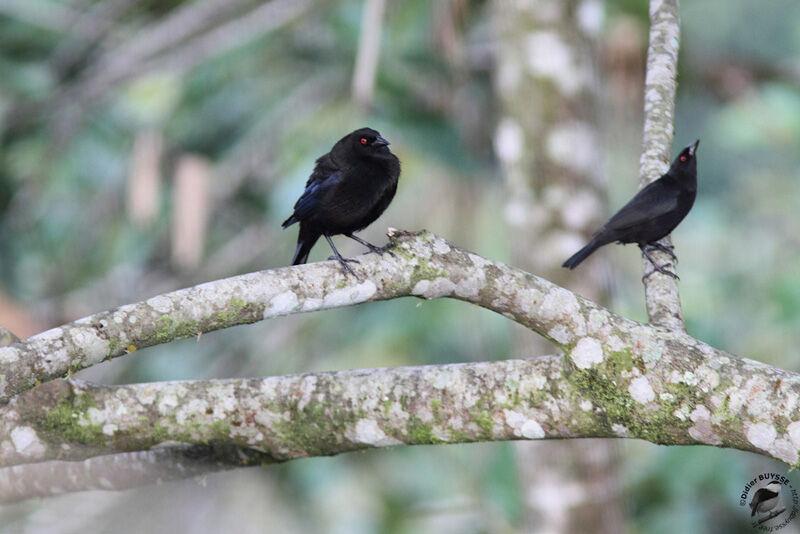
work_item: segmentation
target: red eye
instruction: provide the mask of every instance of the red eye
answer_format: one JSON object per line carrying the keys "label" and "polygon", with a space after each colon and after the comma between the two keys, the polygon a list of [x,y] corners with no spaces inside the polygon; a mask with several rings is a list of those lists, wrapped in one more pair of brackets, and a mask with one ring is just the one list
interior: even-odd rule
{"label": "red eye", "polygon": [[685,162],[687,161],[687,157],[685,156],[680,156],[680,160],[681,162]]}
{"label": "red eye", "polygon": [[360,142],[362,145],[366,145],[367,143],[367,139],[362,137],[360,140]]}

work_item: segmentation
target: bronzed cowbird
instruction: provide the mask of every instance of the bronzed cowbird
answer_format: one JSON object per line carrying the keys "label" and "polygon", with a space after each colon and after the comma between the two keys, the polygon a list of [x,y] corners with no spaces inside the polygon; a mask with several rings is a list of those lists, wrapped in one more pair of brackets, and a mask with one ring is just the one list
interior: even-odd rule
{"label": "bronzed cowbird", "polygon": [[668,172],[642,189],[595,233],[589,243],[563,263],[562,267],[573,269],[577,266],[598,248],[611,242],[628,243],[636,243],[657,271],[678,279],[676,274],[657,264],[647,249],[654,248],[664,251],[675,260],[677,259],[671,249],[656,242],[672,232],[690,211],[695,200],[697,187],[697,169],[696,150],[699,144],[699,139],[683,149],[673,162]]}
{"label": "bronzed cowbird", "polygon": [[341,138],[328,153],[318,158],[314,169],[306,184],[305,190],[294,206],[294,213],[281,225],[284,229],[296,222],[300,223],[297,246],[291,265],[305,264],[312,248],[321,235],[327,240],[343,270],[356,276],[348,262],[358,263],[358,260],[343,258],[334,245],[331,236],[342,234],[355,240],[376,253],[383,254],[386,249],[375,246],[352,234],[366,227],[378,218],[389,205],[395,194],[400,173],[400,162],[388,147],[390,143],[375,130],[368,128],[360,128]]}

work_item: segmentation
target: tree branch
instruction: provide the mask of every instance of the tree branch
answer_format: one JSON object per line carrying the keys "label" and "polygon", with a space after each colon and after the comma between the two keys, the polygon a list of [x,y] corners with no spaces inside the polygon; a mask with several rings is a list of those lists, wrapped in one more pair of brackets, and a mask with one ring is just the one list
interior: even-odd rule
{"label": "tree branch", "polygon": [[252,450],[261,464],[401,444],[463,443],[481,441],[591,437],[630,437],[661,444],[705,444],[756,452],[797,466],[800,443],[800,375],[725,354],[682,334],[637,324],[623,334],[598,317],[586,324],[586,333],[565,357],[551,356],[536,359],[316,373],[268,378],[155,383],[119,386],[100,386],[76,380],[56,380],[22,394],[0,409],[0,465],[8,466],[52,460],[79,460],[113,452],[136,452],[172,444],[226,446]]}
{"label": "tree branch", "polygon": [[[680,28],[678,0],[665,0],[650,3],[650,31],[644,99],[644,117],[643,149],[640,161],[640,187],[644,186],[657,179],[668,170],[674,131],[674,101],[677,85],[676,81]],[[676,280],[655,271],[644,279],[646,308],[651,323],[671,329],[685,330]],[[659,264],[671,263],[671,257],[660,251],[654,251],[653,256]],[[643,267],[646,275],[654,269],[649,261],[643,257]],[[668,235],[661,243],[671,246],[671,239]]]}
{"label": "tree branch", "polygon": [[473,303],[504,315],[539,333],[561,348],[567,348],[584,333],[590,317],[606,317],[609,323],[623,327],[638,324],[612,314],[598,305],[544,279],[498,262],[491,261],[461,249],[427,232],[417,234],[390,230],[389,236],[397,257],[365,255],[355,268],[360,280],[344,275],[336,262],[323,262],[248,274],[208,283],[157,296],[142,302],[95,314],[0,349],[0,400],[4,401],[41,383],[139,349],[232,326],[251,323],[283,315],[327,309],[412,295],[427,298],[451,297]]}
{"label": "tree branch", "polygon": [[[54,459],[78,460],[107,453],[145,451],[164,443],[235,446],[262,452],[270,462],[306,456],[335,454],[371,446],[535,438],[602,437],[634,437],[665,444],[701,443],[754,451],[797,465],[800,442],[800,375],[720,352],[684,333],[633,322],[536,276],[465,251],[429,233],[391,232],[396,258],[365,256],[356,268],[360,279],[346,278],[332,261],[250,274],[182,290],[75,322],[0,350],[6,368],[27,371],[61,372],[123,353],[127,344],[147,345],[269,317],[411,295],[428,298],[449,297],[471,302],[502,314],[549,338],[567,354],[536,360],[323,373],[261,379],[149,384],[104,387],[76,381],[54,381],[20,395],[0,410],[0,465],[8,466]],[[25,384],[7,373],[6,384]]]}

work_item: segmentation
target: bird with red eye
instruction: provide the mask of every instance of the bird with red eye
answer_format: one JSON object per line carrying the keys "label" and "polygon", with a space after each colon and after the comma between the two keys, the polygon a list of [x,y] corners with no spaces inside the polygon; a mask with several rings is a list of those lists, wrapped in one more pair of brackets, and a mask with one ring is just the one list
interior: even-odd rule
{"label": "bird with red eye", "polygon": [[359,263],[358,260],[341,257],[330,236],[344,235],[362,244],[372,252],[384,255],[387,247],[378,247],[353,234],[375,221],[386,209],[395,195],[400,173],[400,161],[389,149],[390,143],[375,130],[370,128],[361,128],[341,138],[330,151],[317,159],[315,168],[308,180],[304,191],[294,206],[293,214],[282,224],[283,229],[299,221],[300,225],[296,250],[291,265],[306,263],[313,245],[322,235],[327,240],[334,254],[331,259],[336,259],[345,273],[356,274],[349,263]]}
{"label": "bird with red eye", "polygon": [[589,243],[563,263],[562,267],[573,269],[577,266],[598,248],[612,242],[637,244],[646,258],[650,261],[654,268],[654,272],[659,272],[677,279],[678,275],[657,264],[648,251],[656,248],[669,255],[674,262],[678,260],[671,248],[657,242],[672,232],[690,211],[696,198],[697,186],[697,166],[696,151],[699,145],[699,139],[684,148],[672,164],[667,173],[643,188],[596,232]]}

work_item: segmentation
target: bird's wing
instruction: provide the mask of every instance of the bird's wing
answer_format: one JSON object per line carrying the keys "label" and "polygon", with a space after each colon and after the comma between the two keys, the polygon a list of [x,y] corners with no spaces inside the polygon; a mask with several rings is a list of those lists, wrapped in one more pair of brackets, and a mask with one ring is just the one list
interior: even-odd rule
{"label": "bird's wing", "polygon": [[644,188],[624,206],[605,224],[603,228],[618,231],[637,226],[645,222],[666,214],[676,209],[678,205],[678,196],[672,188],[665,187],[661,180],[657,180]]}
{"label": "bird's wing", "polygon": [[283,222],[282,227],[286,228],[292,224],[305,219],[312,214],[319,204],[323,195],[328,189],[341,180],[342,172],[328,153],[318,158],[314,170],[307,181],[305,189],[303,193],[294,205],[293,213],[287,220]]}
{"label": "bird's wing", "polygon": [[343,171],[325,172],[329,169],[321,169],[317,167],[309,179],[303,193],[294,206],[294,218],[301,220],[305,219],[318,205],[324,193],[331,187],[340,181]]}

